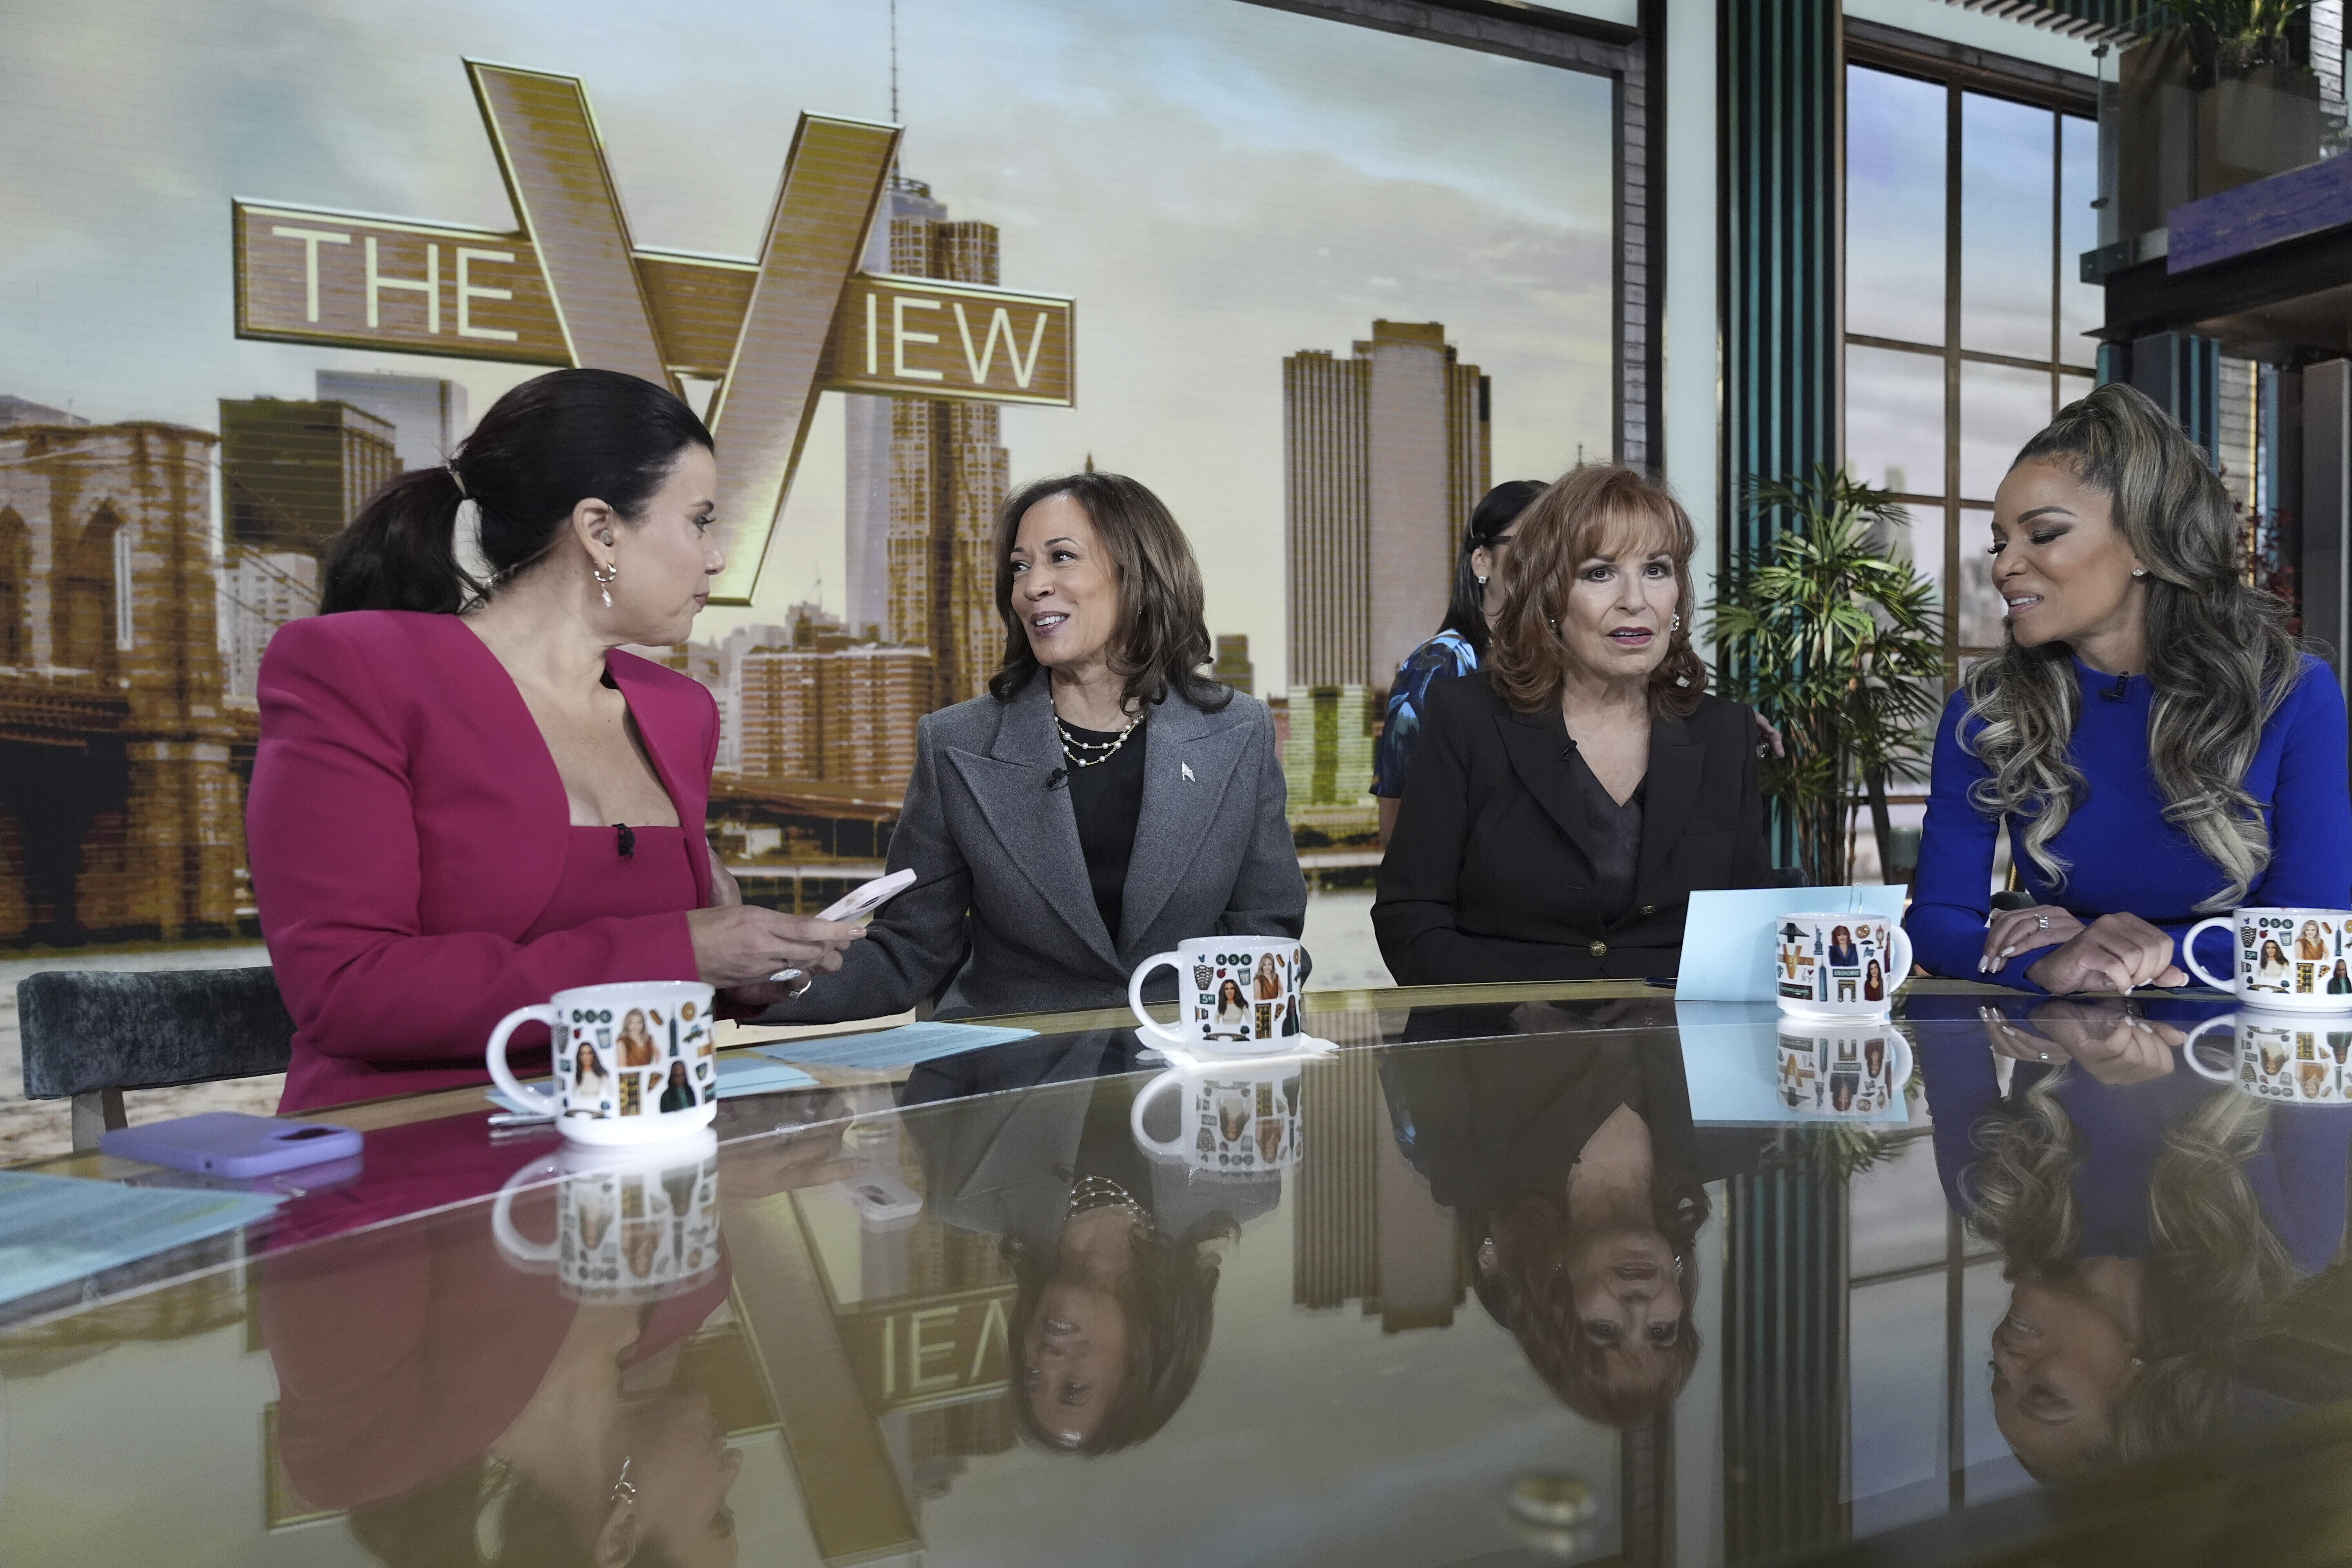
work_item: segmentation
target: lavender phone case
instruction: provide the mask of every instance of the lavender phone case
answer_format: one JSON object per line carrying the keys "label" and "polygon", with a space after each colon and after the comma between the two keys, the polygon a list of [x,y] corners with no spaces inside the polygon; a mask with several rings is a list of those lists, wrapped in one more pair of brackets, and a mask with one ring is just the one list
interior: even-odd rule
{"label": "lavender phone case", "polygon": [[231,1177],[253,1177],[358,1155],[363,1143],[360,1131],[333,1124],[294,1121],[228,1112],[212,1112],[104,1132],[100,1143],[102,1152],[198,1173]]}

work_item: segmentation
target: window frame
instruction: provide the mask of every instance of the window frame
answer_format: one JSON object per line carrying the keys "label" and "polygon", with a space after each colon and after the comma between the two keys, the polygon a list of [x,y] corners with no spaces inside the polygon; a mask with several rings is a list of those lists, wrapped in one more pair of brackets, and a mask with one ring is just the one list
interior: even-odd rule
{"label": "window frame", "polygon": [[[1905,77],[1943,88],[1945,98],[1943,337],[1940,346],[1847,331],[1843,321],[1844,275],[1841,279],[1841,432],[1845,428],[1843,365],[1846,350],[1857,347],[1936,359],[1943,365],[1943,493],[1895,492],[1893,499],[1915,512],[1932,510],[1943,517],[1941,585],[1947,690],[1957,688],[1963,659],[1996,650],[1989,645],[1961,642],[1960,630],[1965,553],[1960,538],[1963,513],[1990,510],[1992,499],[1961,494],[1961,366],[1973,363],[2031,371],[2048,375],[2054,417],[2067,375],[2095,381],[2095,355],[2073,364],[2064,359],[2063,303],[2070,258],[2064,253],[2064,116],[2097,123],[2097,84],[2094,79],[1853,19],[1847,24],[1844,89],[1856,68]],[[2053,111],[2051,142],[2051,287],[2049,351],[2045,360],[1962,347],[1961,338],[1964,104],[1971,93]],[[1841,160],[1849,142],[1841,132]]]}

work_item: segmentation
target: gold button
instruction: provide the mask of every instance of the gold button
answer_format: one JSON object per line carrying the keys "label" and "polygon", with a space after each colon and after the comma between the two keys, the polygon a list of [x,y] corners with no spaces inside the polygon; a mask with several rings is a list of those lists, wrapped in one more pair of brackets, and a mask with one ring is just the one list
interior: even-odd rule
{"label": "gold button", "polygon": [[1608,948],[1606,942],[1598,939],[1590,943],[1588,950],[1591,955],[1596,958],[1603,957],[1607,953]]}

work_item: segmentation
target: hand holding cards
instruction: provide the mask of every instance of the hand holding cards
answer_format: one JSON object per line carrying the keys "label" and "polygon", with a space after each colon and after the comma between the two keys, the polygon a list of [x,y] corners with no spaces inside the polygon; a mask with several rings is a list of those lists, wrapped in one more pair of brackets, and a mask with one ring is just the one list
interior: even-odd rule
{"label": "hand holding cards", "polygon": [[[866,882],[828,907],[816,917],[820,921],[834,922],[853,922],[867,918],[891,899],[915,883],[918,875],[910,867]],[[804,972],[793,967],[776,972],[770,977],[772,982],[786,983],[802,978]]]}

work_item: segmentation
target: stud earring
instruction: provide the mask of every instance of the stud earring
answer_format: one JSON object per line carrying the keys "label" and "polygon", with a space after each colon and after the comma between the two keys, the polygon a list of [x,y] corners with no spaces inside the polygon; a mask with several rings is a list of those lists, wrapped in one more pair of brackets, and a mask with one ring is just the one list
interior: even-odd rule
{"label": "stud earring", "polygon": [[2142,578],[2147,575],[2147,568],[2135,566],[2131,571],[2131,575],[2136,578]]}
{"label": "stud earring", "polygon": [[617,579],[618,572],[617,563],[606,563],[592,568],[592,575],[600,587],[600,595],[604,607],[609,608],[614,605],[609,584]]}
{"label": "stud earring", "polygon": [[1679,631],[1682,622],[1682,618],[1677,611],[1672,617],[1670,627],[1670,633]]}
{"label": "stud earring", "polygon": [[1477,575],[1475,579],[1477,586],[1483,590],[1487,586],[1489,579],[1485,575]]}

